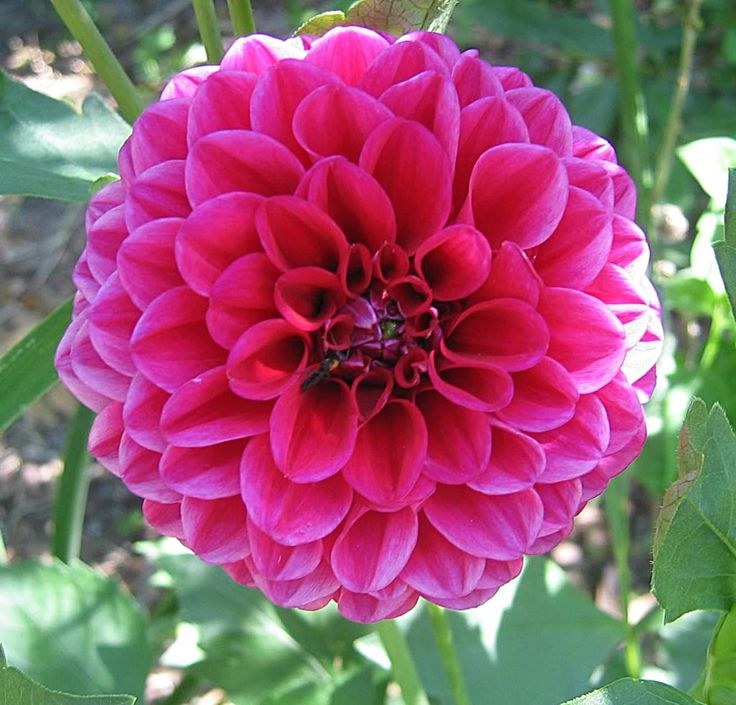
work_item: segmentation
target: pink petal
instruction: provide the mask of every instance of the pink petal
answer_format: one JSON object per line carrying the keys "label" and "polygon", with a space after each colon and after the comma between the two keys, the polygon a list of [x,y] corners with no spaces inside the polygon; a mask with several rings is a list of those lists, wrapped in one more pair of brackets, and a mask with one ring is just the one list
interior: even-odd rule
{"label": "pink petal", "polygon": [[615,151],[611,145],[605,139],[585,128],[578,126],[573,126],[573,153],[575,157],[587,159],[597,159],[617,163]]}
{"label": "pink petal", "polygon": [[128,234],[128,230],[124,218],[124,206],[120,205],[111,209],[99,217],[88,231],[87,236],[86,255],[87,263],[92,274],[97,281],[102,284],[113,274],[116,268],[116,257],[121,244]]}
{"label": "pink petal", "polygon": [[571,120],[563,104],[555,94],[548,90],[537,88],[522,88],[506,91],[505,96],[521,113],[528,127],[530,140],[534,144],[538,144],[548,147],[564,158],[572,155],[572,147],[573,141]]}
{"label": "pink petal", "polygon": [[360,428],[353,453],[343,469],[343,476],[354,489],[369,500],[380,505],[392,506],[404,499],[416,484],[427,454],[427,430],[422,415],[409,400],[394,399]]}
{"label": "pink petal", "polygon": [[88,445],[89,453],[104,467],[115,475],[119,475],[119,448],[124,429],[122,414],[122,404],[115,402],[110,402],[96,417],[89,432]]}
{"label": "pink petal", "polygon": [[447,486],[440,486],[424,507],[425,514],[434,527],[459,549],[473,555],[504,561],[518,559],[536,538],[541,527],[543,512],[543,506],[537,494],[530,490],[498,497],[481,494],[462,486]]}
{"label": "pink petal", "polygon": [[317,569],[305,577],[293,580],[270,581],[255,575],[257,585],[267,596],[271,601],[285,608],[319,609],[325,605],[340,586],[328,564],[324,561]]}
{"label": "pink petal", "polygon": [[375,368],[358,376],[353,382],[351,390],[362,421],[367,420],[378,414],[386,404],[391,395],[394,384],[394,377],[387,368]]}
{"label": "pink petal", "polygon": [[386,619],[393,619],[411,610],[415,605],[418,599],[418,594],[412,590],[408,590],[391,599],[377,598],[367,594],[355,593],[342,589],[338,601],[338,609],[343,616],[352,621],[362,623],[371,623]]}
{"label": "pink petal", "polygon": [[88,204],[85,214],[85,229],[89,232],[99,218],[113,208],[122,204],[126,197],[127,187],[122,180],[116,180],[105,185],[92,196]]}
{"label": "pink petal", "polygon": [[352,162],[357,162],[364,143],[375,127],[392,117],[391,111],[376,100],[362,91],[347,86],[331,84],[317,89],[302,101],[294,114],[293,129],[295,137],[299,144],[314,158],[342,155]]}
{"label": "pink petal", "polygon": [[239,258],[229,265],[217,280],[210,293],[210,300],[206,315],[207,327],[213,339],[224,347],[230,349],[245,331],[257,323],[276,316],[277,310],[274,301],[274,289],[279,273],[264,253],[251,253]]}
{"label": "pink petal", "polygon": [[121,402],[125,400],[130,382],[130,377],[122,374],[110,367],[101,357],[91,342],[88,327],[86,316],[74,334],[74,338],[71,343],[70,360],[73,375],[87,387],[98,392],[108,398]]}
{"label": "pink petal", "polygon": [[535,489],[544,506],[544,516],[540,536],[549,535],[568,527],[572,518],[577,512],[580,503],[582,492],[582,486],[579,478],[550,484],[536,484]]}
{"label": "pink petal", "polygon": [[492,269],[490,275],[483,285],[470,298],[471,303],[499,298],[512,298],[521,300],[536,308],[543,283],[525,252],[515,242],[505,241],[494,255]]}
{"label": "pink petal", "polygon": [[537,249],[534,264],[536,270],[548,286],[566,287],[583,289],[594,280],[605,264],[610,253],[612,241],[612,222],[610,212],[591,194],[575,187],[570,187],[567,205],[563,217],[554,233]]}
{"label": "pink petal", "polygon": [[363,511],[350,518],[334,544],[331,556],[331,564],[336,577],[348,590],[361,593],[379,590],[390,584],[403,570],[414,548],[417,538],[418,523],[415,511],[408,507],[401,510],[389,513],[370,511]]}
{"label": "pink petal", "polygon": [[208,134],[222,130],[250,129],[250,108],[251,96],[256,84],[256,75],[245,71],[221,70],[210,77],[197,92],[192,103],[187,136],[190,147],[199,139]]}
{"label": "pink petal", "polygon": [[162,456],[159,470],[162,478],[168,486],[184,495],[204,500],[217,499],[231,497],[240,492],[240,463],[247,441],[237,440],[198,448],[188,448],[169,446]]}
{"label": "pink petal", "polygon": [[391,201],[376,180],[359,167],[340,157],[321,160],[305,175],[297,193],[321,209],[339,226],[348,242],[365,244],[373,254],[384,242],[394,242],[396,235],[396,221]]}
{"label": "pink petal", "polygon": [[266,134],[244,130],[225,130],[206,135],[192,146],[187,159],[185,178],[188,197],[193,207],[228,192],[248,192],[266,196],[293,193],[303,173],[303,167],[291,151]]}
{"label": "pink petal", "polygon": [[339,473],[318,483],[298,484],[285,477],[277,467],[272,456],[268,436],[263,435],[251,440],[244,453],[241,466],[241,490],[250,518],[257,527],[281,544],[292,546],[309,543],[327,536],[336,529],[348,513],[353,497],[352,491]]}
{"label": "pink petal", "polygon": [[164,407],[161,418],[161,429],[169,444],[190,448],[203,447],[256,435],[267,431],[272,403],[247,400],[237,396],[230,390],[224,366],[218,367],[196,377],[176,390]]}
{"label": "pink petal", "polygon": [[636,216],[636,210],[637,200],[636,187],[632,179],[623,167],[607,162],[601,162],[608,170],[612,178],[614,189],[614,212],[630,220],[634,220]]}
{"label": "pink petal", "polygon": [[244,71],[260,74],[283,59],[303,59],[304,52],[295,43],[260,34],[252,34],[247,36],[237,38],[226,53],[221,63],[222,69]]}
{"label": "pink petal", "polygon": [[231,193],[217,197],[198,206],[184,222],[176,239],[175,248],[177,266],[188,285],[197,293],[208,296],[215,282],[225,269],[240,256],[262,250],[255,226],[255,215],[263,199],[255,194]]}
{"label": "pink petal", "polygon": [[250,554],[250,548],[246,524],[246,511],[240,496],[214,500],[204,500],[187,497],[183,499],[181,506],[182,523],[184,531],[184,542],[204,561],[217,564],[231,562],[244,558]]}
{"label": "pink petal", "polygon": [[166,83],[160,95],[160,100],[167,100],[171,99],[192,97],[205,80],[215,72],[219,70],[220,66],[204,65],[187,69],[177,74]]}
{"label": "pink petal", "polygon": [[492,453],[486,468],[469,483],[469,487],[485,494],[494,495],[509,494],[532,488],[544,469],[546,460],[544,452],[538,442],[519,431],[503,426],[493,425],[492,430]]}
{"label": "pink petal", "polygon": [[423,469],[424,474],[436,481],[451,484],[465,483],[478,475],[487,464],[491,454],[491,433],[488,417],[484,414],[452,403],[433,390],[417,395],[416,403],[425,420],[429,440],[426,462]]}
{"label": "pink petal", "polygon": [[575,384],[569,373],[557,361],[545,356],[533,368],[513,374],[514,390],[514,397],[509,405],[497,412],[497,416],[505,422],[522,431],[544,431],[559,427],[573,416],[579,394]]}
{"label": "pink petal", "polygon": [[100,287],[100,283],[93,275],[89,267],[87,260],[87,252],[85,248],[82,252],[72,272],[72,280],[75,286],[78,290],[88,301],[93,301]]}
{"label": "pink petal", "polygon": [[184,539],[184,531],[181,520],[181,505],[179,502],[168,504],[164,504],[148,499],[144,499],[142,506],[143,513],[147,522],[157,531],[162,534],[175,537],[180,539]]}
{"label": "pink petal", "polygon": [[533,84],[529,76],[516,67],[506,66],[494,66],[493,71],[503,87],[504,91],[508,91],[517,88],[522,88],[531,87]]}
{"label": "pink petal", "polygon": [[476,304],[465,311],[456,319],[443,345],[442,353],[453,362],[488,362],[510,371],[516,371],[530,368],[543,357],[549,344],[550,335],[543,319],[531,306],[517,299],[497,299]]}
{"label": "pink petal", "polygon": [[161,454],[147,449],[135,442],[128,434],[124,433],[121,439],[119,453],[119,468],[120,476],[130,491],[138,496],[166,503],[174,502],[181,499],[181,495],[164,482],[159,472],[159,463],[161,459]]}
{"label": "pink petal", "polygon": [[274,290],[274,300],[276,307],[283,317],[296,328],[305,331],[315,331],[321,328],[327,320],[337,312],[344,302],[344,293],[340,279],[335,274],[319,267],[300,267],[284,272],[276,282]]}
{"label": "pink petal", "polygon": [[610,437],[609,444],[606,449],[606,456],[617,452],[623,448],[638,434],[644,419],[643,411],[635,390],[620,373],[616,378],[597,392],[596,395],[605,408],[610,427]]}
{"label": "pink petal", "polygon": [[607,169],[596,160],[573,157],[563,160],[568,174],[569,184],[587,191],[597,198],[605,208],[611,210],[614,203],[614,195],[613,182]]}
{"label": "pink petal", "polygon": [[549,552],[560,543],[570,536],[574,527],[574,521],[570,520],[566,526],[550,534],[541,534],[533,544],[529,548],[527,553],[530,555],[543,555]]}
{"label": "pink petal", "polygon": [[445,539],[426,518],[422,512],[419,521],[418,541],[400,577],[419,592],[442,598],[452,598],[466,594],[475,588],[483,572],[485,565],[485,559],[464,552]]}
{"label": "pink petal", "polygon": [[176,264],[174,253],[175,242],[183,221],[179,218],[162,218],[139,227],[124,241],[118,253],[117,261],[121,284],[135,305],[144,310],[157,296],[168,290],[184,284]]}
{"label": "pink petal", "polygon": [[253,522],[249,520],[248,531],[252,553],[252,561],[259,573],[268,580],[281,581],[303,578],[316,570],[322,561],[323,553],[323,543],[319,540],[294,546],[281,545],[259,529]]}
{"label": "pink petal", "polygon": [[166,442],[159,429],[162,410],[170,395],[165,392],[145,378],[140,372],[133,377],[123,408],[123,416],[125,423],[126,431],[131,438],[141,445],[153,451],[162,452],[166,449]]}
{"label": "pink petal", "polygon": [[231,351],[227,365],[227,374],[231,389],[237,394],[247,399],[269,399],[278,396],[288,384],[294,375],[305,368],[311,351],[311,342],[309,337],[282,319],[265,320],[253,326],[240,337]]}
{"label": "pink petal", "polygon": [[387,193],[393,205],[397,223],[398,241],[411,256],[422,242],[445,224],[451,208],[451,165],[446,152],[431,132],[421,125],[411,121],[396,118],[385,122],[375,129],[366,142],[360,157],[360,166],[373,175]]}
{"label": "pink petal", "polygon": [[478,100],[493,97],[498,97],[502,95],[503,89],[491,66],[486,62],[466,53],[461,56],[453,68],[452,75],[452,80],[457,92],[461,107],[463,108]]}
{"label": "pink petal", "polygon": [[520,557],[509,561],[504,561],[486,560],[485,565],[484,572],[480,579],[478,587],[482,589],[486,589],[497,588],[516,578],[520,574],[523,567],[523,558]]}
{"label": "pink petal", "polygon": [[389,42],[377,32],[363,27],[337,27],[325,35],[317,39],[308,52],[305,60],[335,73],[349,85],[355,85],[359,82],[367,67],[389,46]]}
{"label": "pink petal", "polygon": [[596,391],[611,380],[619,370],[625,355],[625,333],[623,327],[607,307],[598,300],[581,292],[559,288],[546,288],[541,296],[538,311],[544,316],[550,331],[549,355],[564,366],[570,374],[581,393]]}
{"label": "pink petal", "polygon": [[415,256],[415,267],[432,289],[435,298],[441,300],[453,300],[466,297],[479,288],[486,280],[491,269],[491,250],[483,234],[468,225],[454,225],[437,232],[421,244]]}
{"label": "pink petal", "polygon": [[613,223],[613,242],[610,257],[610,262],[635,275],[642,275],[646,273],[649,262],[649,250],[645,236],[640,227],[630,220],[614,214]]}
{"label": "pink petal", "polygon": [[443,61],[450,69],[460,60],[460,51],[454,41],[449,37],[440,33],[431,31],[414,31],[402,35],[397,41],[397,43],[410,42],[416,42],[431,48]]}
{"label": "pink petal", "polygon": [[186,130],[191,98],[178,98],[158,102],[148,106],[135,124],[130,143],[130,153],[135,173],[139,174],[151,167],[162,162],[177,159],[184,159],[187,155]]}
{"label": "pink petal", "polygon": [[185,217],[192,211],[185,193],[184,176],[185,161],[181,160],[174,160],[155,165],[139,175],[131,186],[125,205],[125,219],[127,227],[131,231],[151,221],[169,217]]}
{"label": "pink petal", "polygon": [[133,359],[137,368],[156,384],[167,391],[172,392],[187,381],[208,370],[225,362],[225,351],[211,339],[204,323],[207,300],[198,296],[186,287],[182,286],[170,290],[162,294],[149,305],[134,329],[130,344]]}

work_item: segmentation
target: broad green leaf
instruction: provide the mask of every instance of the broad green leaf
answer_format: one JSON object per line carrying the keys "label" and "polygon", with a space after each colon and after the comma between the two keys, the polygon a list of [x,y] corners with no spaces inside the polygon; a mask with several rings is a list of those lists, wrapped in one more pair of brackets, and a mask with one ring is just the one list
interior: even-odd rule
{"label": "broad green leaf", "polygon": [[[682,442],[680,478],[666,493],[658,522],[654,548],[653,590],[665,612],[665,621],[671,621],[688,612],[700,609],[729,610],[736,600],[736,524],[733,520],[733,508],[736,504],[736,438],[721,407],[715,404],[704,422],[701,402],[696,402],[687,417]],[[702,458],[702,466],[698,470],[699,454]]]}
{"label": "broad green leaf", "polygon": [[296,36],[302,35],[313,36],[321,36],[334,27],[346,23],[346,14],[341,11],[328,11],[312,17],[302,24],[295,33]]}
{"label": "broad green leaf", "polygon": [[117,172],[117,153],[122,143],[130,133],[130,127],[96,95],[86,98],[80,113],[67,103],[42,95],[0,72],[0,194],[29,195],[71,201],[87,201],[90,196],[89,187],[99,177],[109,172]]}
{"label": "broad green leaf", "polygon": [[426,30],[438,32],[445,31],[458,0],[359,0],[348,8],[346,15],[346,21],[350,24],[365,26],[399,35],[416,30]]}
{"label": "broad green leaf", "polygon": [[[589,686],[590,675],[622,635],[620,623],[597,609],[592,602],[568,581],[563,571],[552,562],[541,558],[529,558],[521,578],[503,588],[486,604],[476,609],[450,613],[455,642],[472,702],[488,703],[490,694],[502,694],[503,705],[548,705],[584,692]],[[425,613],[409,623],[409,641],[420,676],[429,696],[445,703],[452,701],[429,621]]]}
{"label": "broad green leaf", "polygon": [[628,679],[622,679],[610,685],[567,702],[562,705],[697,705],[696,701],[682,692],[662,683],[651,681]]}
{"label": "broad green leaf", "polygon": [[71,320],[72,300],[69,299],[38,324],[34,329],[0,358],[0,430],[5,429],[59,379],[53,363],[54,354],[61,338]]}
{"label": "broad green leaf", "polygon": [[727,177],[728,168],[736,166],[736,140],[726,137],[712,137],[694,141],[681,147],[677,151],[678,155],[703,189],[713,201],[713,206],[719,210],[723,210],[725,206],[728,186]]}
{"label": "broad green leaf", "polygon": [[138,697],[142,695],[151,660],[147,643],[144,616],[130,596],[123,592],[115,581],[96,572],[81,563],[68,566],[58,562],[47,565],[34,562],[18,562],[0,567],[0,634],[10,663],[47,687],[64,692],[83,694],[130,693]]}
{"label": "broad green leaf", "polygon": [[736,604],[721,621],[718,626],[708,652],[703,688],[704,700],[710,705],[733,705],[736,701]]}
{"label": "broad green leaf", "polygon": [[78,696],[49,690],[32,680],[16,669],[7,666],[0,647],[0,705],[134,705],[135,697],[122,695],[100,696]]}

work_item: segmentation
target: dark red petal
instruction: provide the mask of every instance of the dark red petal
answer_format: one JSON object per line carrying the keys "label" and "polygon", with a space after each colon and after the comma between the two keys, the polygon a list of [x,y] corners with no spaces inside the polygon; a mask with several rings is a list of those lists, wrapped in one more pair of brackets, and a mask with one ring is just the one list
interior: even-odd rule
{"label": "dark red petal", "polygon": [[161,419],[161,429],[169,444],[185,447],[203,447],[231,440],[240,439],[263,433],[268,427],[272,403],[246,400],[233,394],[229,387],[224,367],[218,367],[198,376],[182,386],[175,392],[164,406]]}
{"label": "dark red petal", "polygon": [[278,396],[288,384],[292,377],[306,366],[311,348],[311,342],[309,337],[282,319],[265,320],[253,326],[240,337],[228,356],[227,373],[231,389],[238,395],[248,399],[268,399]]}
{"label": "dark red petal", "polygon": [[402,315],[406,318],[418,315],[428,310],[432,303],[432,291],[426,281],[419,277],[411,275],[392,279],[386,290],[389,297],[395,301]]}
{"label": "dark red petal", "polygon": [[343,475],[355,490],[372,502],[382,505],[392,505],[404,499],[416,484],[427,454],[427,430],[422,415],[412,403],[407,400],[395,399],[386,404],[383,409],[363,425],[359,430],[353,453],[343,469]]}
{"label": "dark red petal", "polygon": [[181,514],[184,533],[184,541],[203,561],[218,564],[236,561],[251,554],[246,525],[246,511],[240,496],[214,500],[204,500],[185,497],[181,504]]}
{"label": "dark red petal", "polygon": [[555,94],[548,90],[537,88],[522,88],[506,91],[505,96],[521,113],[528,127],[530,140],[533,144],[539,144],[550,148],[562,157],[572,156],[572,145],[573,141],[571,120],[563,104]]}
{"label": "dark red petal", "polygon": [[515,242],[505,241],[494,255],[493,263],[490,275],[480,289],[475,292],[470,299],[471,303],[499,298],[512,298],[521,300],[536,308],[543,283],[525,252]]}
{"label": "dark red petal", "polygon": [[170,395],[153,384],[139,372],[133,378],[126,398],[124,403],[123,416],[127,433],[139,444],[151,450],[163,452],[167,444],[159,428],[162,409]]}
{"label": "dark red petal", "polygon": [[355,243],[350,246],[347,258],[343,260],[339,273],[340,280],[345,294],[350,298],[359,296],[368,289],[372,279],[373,264],[370,251],[367,246],[361,243]]}
{"label": "dark red petal", "polygon": [[305,484],[292,482],[277,468],[272,456],[268,436],[264,435],[250,440],[243,456],[241,468],[241,491],[251,519],[260,529],[280,543],[291,546],[309,543],[329,535],[344,519],[351,505],[353,492],[339,473],[321,482]]}
{"label": "dark red petal", "polygon": [[361,420],[368,420],[378,413],[386,404],[391,394],[394,384],[394,377],[387,368],[375,368],[360,375],[353,381],[352,390],[356,405],[359,411]]}
{"label": "dark red petal", "polygon": [[124,433],[121,439],[119,451],[119,468],[120,476],[130,491],[138,496],[166,503],[174,502],[181,499],[181,495],[166,484],[159,472],[159,465],[161,458],[161,454],[147,449],[135,442],[128,434]]}
{"label": "dark red petal", "polygon": [[185,158],[187,153],[186,132],[191,98],[179,98],[159,102],[149,105],[137,121],[130,142],[130,153],[135,173],[139,174],[150,167],[165,161]]}
{"label": "dark red petal", "polygon": [[253,564],[262,576],[269,580],[279,581],[294,580],[304,577],[316,570],[322,560],[323,554],[323,543],[319,540],[295,546],[286,546],[275,541],[249,520],[248,528]]}
{"label": "dark red petal", "polygon": [[543,505],[537,494],[532,490],[501,496],[491,496],[475,492],[463,486],[441,485],[424,506],[425,514],[434,527],[458,548],[473,555],[504,561],[518,559],[536,538],[540,530],[543,516]]}
{"label": "dark red petal", "polygon": [[409,259],[404,249],[399,245],[393,242],[385,242],[373,257],[373,267],[374,275],[381,283],[386,283],[405,276],[408,272],[410,267]]}
{"label": "dark red petal", "polygon": [[434,71],[449,76],[449,69],[441,57],[432,49],[419,42],[410,42],[398,42],[381,53],[366,70],[358,85],[362,89],[371,95],[378,97],[393,85],[409,79],[425,71]]}
{"label": "dark red petal", "polygon": [[357,435],[357,410],[349,389],[342,380],[331,378],[322,382],[303,392],[300,384],[296,383],[286,390],[277,401],[271,417],[271,446],[276,464],[286,476],[297,482],[314,482],[336,474],[352,455]]}
{"label": "dark red petal", "polygon": [[137,177],[131,185],[125,204],[125,219],[127,227],[131,231],[151,221],[167,217],[185,217],[192,211],[185,192],[184,176],[185,164],[184,160],[175,160],[161,163],[148,169]]}
{"label": "dark red petal", "polygon": [[305,331],[314,331],[320,329],[328,319],[334,315],[344,302],[345,297],[340,279],[335,274],[319,267],[301,267],[284,272],[276,282],[274,290],[274,302],[280,314],[296,328]]}

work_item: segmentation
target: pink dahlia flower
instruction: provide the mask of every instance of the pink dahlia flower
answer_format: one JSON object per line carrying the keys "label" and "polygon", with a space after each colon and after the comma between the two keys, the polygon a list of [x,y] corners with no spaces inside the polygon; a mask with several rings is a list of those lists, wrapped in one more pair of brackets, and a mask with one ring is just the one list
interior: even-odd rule
{"label": "pink dahlia flower", "polygon": [[421,597],[459,610],[481,604],[520,571],[524,554],[544,553],[569,534],[575,514],[639,453],[646,435],[641,403],[651,394],[662,335],[657,297],[645,274],[649,254],[643,232],[634,224],[635,188],[607,141],[572,123],[560,101],[517,69],[490,65],[441,35],[420,32],[394,40],[367,29],[346,26],[310,42],[253,36],[237,40],[220,64],[178,74],[137,122],[119,157],[120,179],[95,195],[87,213],[88,244],[75,269],[77,295],[74,319],[59,348],[56,364],[67,387],[98,414],[90,439],[91,453],[141,497],[148,522],[280,605],[316,610],[333,599],[347,618],[367,622],[402,615]]}

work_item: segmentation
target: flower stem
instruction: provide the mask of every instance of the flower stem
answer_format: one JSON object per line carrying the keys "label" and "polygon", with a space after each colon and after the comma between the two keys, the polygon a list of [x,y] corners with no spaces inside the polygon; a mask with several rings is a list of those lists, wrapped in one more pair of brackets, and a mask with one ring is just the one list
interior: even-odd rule
{"label": "flower stem", "polygon": [[665,128],[664,135],[657,162],[652,189],[650,202],[652,206],[657,205],[663,197],[669,178],[675,151],[682,124],[682,115],[689,90],[695,47],[699,31],[701,27],[700,14],[701,0],[689,0],[683,26],[683,37],[678,68],[678,73]]}
{"label": "flower stem", "polygon": [[736,604],[721,619],[716,627],[707,653],[705,667],[700,677],[689,693],[700,702],[709,703],[731,703],[736,695],[736,686],[733,675],[736,664]]}
{"label": "flower stem", "polygon": [[256,29],[250,0],[227,0],[229,12],[233,29],[236,36],[243,36],[255,33]]}
{"label": "flower stem", "polygon": [[89,480],[88,472],[89,458],[86,448],[87,440],[94,416],[93,412],[80,404],[68,434],[64,457],[64,469],[58,483],[53,514],[54,529],[52,545],[52,554],[67,564],[79,556]]}
{"label": "flower stem", "polygon": [[431,603],[426,603],[440,654],[449,683],[455,705],[470,705],[470,699],[464,679],[460,662],[454,646],[451,626],[444,609]]}
{"label": "flower stem", "polygon": [[222,41],[219,29],[217,17],[213,0],[192,0],[193,5],[202,41],[205,47],[208,61],[213,64],[219,63],[223,55],[223,50]]}
{"label": "flower stem", "polygon": [[392,667],[392,673],[395,680],[401,688],[402,698],[407,705],[429,705],[429,701],[423,689],[409,648],[405,638],[394,620],[385,620],[377,623],[376,630],[389,657]]}
{"label": "flower stem", "polygon": [[52,4],[70,32],[80,44],[92,63],[96,71],[118,103],[120,112],[127,121],[132,123],[140,114],[145,106],[142,98],[85,9],[79,0],[51,0]]}

